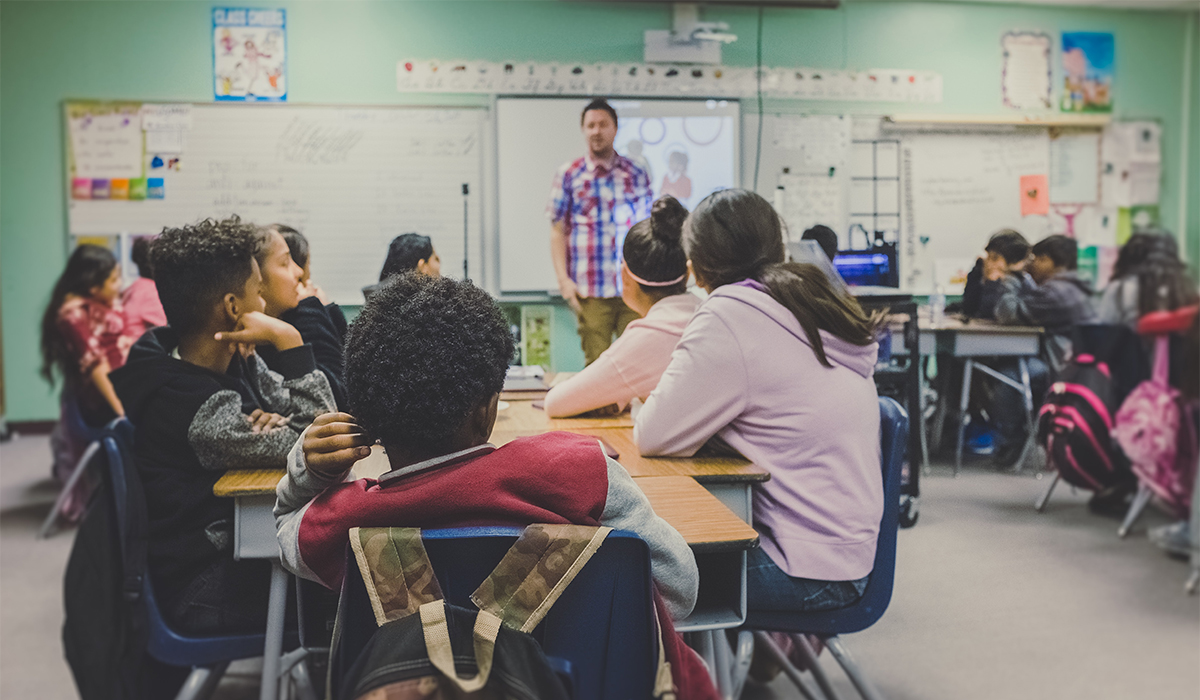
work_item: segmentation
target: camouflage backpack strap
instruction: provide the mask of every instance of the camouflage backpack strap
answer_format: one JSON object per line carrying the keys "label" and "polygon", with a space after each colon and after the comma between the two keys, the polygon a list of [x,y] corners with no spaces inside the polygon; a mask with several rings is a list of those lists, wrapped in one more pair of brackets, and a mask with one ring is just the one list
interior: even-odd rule
{"label": "camouflage backpack strap", "polygon": [[349,530],[350,543],[370,600],[377,624],[381,625],[416,613],[422,604],[441,600],[443,596],[422,541],[421,530],[416,528],[356,528]]}
{"label": "camouflage backpack strap", "polygon": [[612,528],[569,525],[534,524],[527,527],[494,570],[472,595],[471,599],[479,609],[497,617],[508,627],[529,633],[538,625],[566,588],[601,545]]}

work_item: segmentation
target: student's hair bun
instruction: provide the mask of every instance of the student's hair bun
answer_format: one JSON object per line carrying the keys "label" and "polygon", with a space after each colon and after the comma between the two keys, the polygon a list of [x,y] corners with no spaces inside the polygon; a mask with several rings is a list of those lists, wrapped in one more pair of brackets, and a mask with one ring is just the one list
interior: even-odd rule
{"label": "student's hair bun", "polygon": [[687,209],[676,199],[669,195],[663,195],[653,203],[650,216],[651,232],[653,237],[664,242],[677,245],[681,238],[683,224],[689,213]]}

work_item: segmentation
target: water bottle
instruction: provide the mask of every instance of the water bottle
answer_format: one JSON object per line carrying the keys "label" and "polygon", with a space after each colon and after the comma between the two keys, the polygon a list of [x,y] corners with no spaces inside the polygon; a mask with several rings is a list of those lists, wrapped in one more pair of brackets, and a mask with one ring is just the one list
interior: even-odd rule
{"label": "water bottle", "polygon": [[939,325],[943,323],[946,303],[946,297],[943,285],[938,285],[935,290],[934,294],[930,295],[929,299],[931,323],[935,326]]}

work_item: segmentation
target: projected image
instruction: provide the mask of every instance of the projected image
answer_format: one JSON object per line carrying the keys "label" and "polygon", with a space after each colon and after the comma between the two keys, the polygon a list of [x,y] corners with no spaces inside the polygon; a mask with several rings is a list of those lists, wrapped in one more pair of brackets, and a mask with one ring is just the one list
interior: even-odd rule
{"label": "projected image", "polygon": [[662,116],[641,116],[631,106],[640,103],[614,103],[619,115],[619,127],[615,142],[616,150],[640,165],[648,174],[655,197],[669,193],[690,209],[712,192],[735,186],[735,120],[732,115]]}

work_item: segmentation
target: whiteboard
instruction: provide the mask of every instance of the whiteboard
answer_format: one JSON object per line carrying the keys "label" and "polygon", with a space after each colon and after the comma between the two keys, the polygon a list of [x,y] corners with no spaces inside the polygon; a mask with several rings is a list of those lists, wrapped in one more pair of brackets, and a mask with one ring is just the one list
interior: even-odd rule
{"label": "whiteboard", "polygon": [[348,107],[329,106],[193,104],[190,128],[186,130],[177,168],[150,168],[154,153],[145,153],[147,176],[164,178],[164,198],[130,201],[73,199],[68,188],[69,233],[76,235],[157,234],[166,226],[177,226],[208,217],[235,215],[257,224],[284,223],[301,230],[310,240],[312,278],[339,304],[362,304],[361,287],[377,281],[390,239],[411,230],[430,236],[443,264],[443,274],[462,277],[464,244],[464,184],[468,185],[466,224],[470,274],[478,280],[483,276],[481,178],[487,110],[476,108]]}
{"label": "whiteboard", "polygon": [[[558,292],[557,279],[549,253],[550,223],[545,214],[555,174],[563,164],[584,156],[585,144],[580,129],[581,112],[590,98],[499,98],[496,109],[499,288],[501,292]],[[616,151],[639,162],[649,173],[653,192],[657,197],[667,176],[669,154],[678,151],[688,156],[687,174],[691,196],[679,197],[689,209],[713,191],[739,185],[739,103],[729,100],[610,100],[619,117]],[[635,140],[641,148],[640,158],[628,150]]]}
{"label": "whiteboard", "polygon": [[935,267],[950,269],[953,263],[980,256],[990,235],[1000,228],[1014,228],[1034,243],[1049,233],[1048,217],[1043,215],[1021,216],[1019,178],[1024,175],[1046,175],[1050,172],[1049,133],[1040,129],[1035,131],[1010,133],[923,133],[903,136],[902,145],[902,232],[900,260],[901,287],[918,294],[933,292],[935,285]]}

